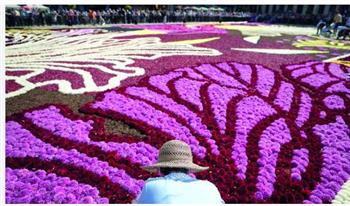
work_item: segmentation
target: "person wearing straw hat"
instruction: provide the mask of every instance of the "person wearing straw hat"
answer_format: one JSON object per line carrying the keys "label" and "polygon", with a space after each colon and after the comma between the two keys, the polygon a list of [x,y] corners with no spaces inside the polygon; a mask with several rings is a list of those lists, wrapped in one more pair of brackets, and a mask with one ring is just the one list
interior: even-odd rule
{"label": "person wearing straw hat", "polygon": [[165,143],[160,149],[157,163],[147,166],[141,167],[150,172],[159,172],[163,177],[150,178],[146,181],[141,193],[134,203],[143,204],[153,204],[157,203],[162,204],[177,203],[206,203],[219,204],[224,203],[216,186],[211,182],[204,180],[199,180],[189,175],[189,173],[200,172],[208,169],[208,167],[203,167],[193,163],[193,157],[189,145],[182,141],[176,140],[172,140]]}

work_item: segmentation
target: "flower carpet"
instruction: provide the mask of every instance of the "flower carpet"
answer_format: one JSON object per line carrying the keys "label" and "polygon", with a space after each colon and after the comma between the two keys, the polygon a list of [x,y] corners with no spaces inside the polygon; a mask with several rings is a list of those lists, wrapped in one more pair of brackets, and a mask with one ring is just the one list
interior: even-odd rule
{"label": "flower carpet", "polygon": [[[129,31],[112,31],[99,29],[24,31],[7,31],[6,50],[6,203],[130,203],[138,196],[146,179],[155,176],[140,168],[157,160],[158,151],[164,142],[173,139],[182,140],[190,145],[196,163],[211,168],[206,171],[194,174],[199,179],[205,179],[215,183],[225,203],[350,203],[350,89],[349,42],[323,39],[306,30],[299,29],[288,35],[288,29],[281,26],[278,34],[268,34],[268,25],[238,23],[212,24],[173,24],[125,25],[121,27],[134,29]],[[273,31],[279,31],[277,26],[271,26]]]}

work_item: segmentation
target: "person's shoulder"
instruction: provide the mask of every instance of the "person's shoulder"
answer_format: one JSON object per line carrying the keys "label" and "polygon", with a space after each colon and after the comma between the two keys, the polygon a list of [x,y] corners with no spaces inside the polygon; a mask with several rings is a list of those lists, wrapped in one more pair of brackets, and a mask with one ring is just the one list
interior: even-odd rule
{"label": "person's shoulder", "polygon": [[166,179],[163,177],[155,177],[153,178],[148,178],[145,182],[145,184],[150,185],[152,185],[163,181]]}
{"label": "person's shoulder", "polygon": [[197,180],[199,181],[203,184],[210,186],[214,186],[215,188],[215,185],[211,182],[207,180]]}
{"label": "person's shoulder", "polygon": [[146,181],[146,183],[149,182],[155,181],[160,179],[163,177],[156,177],[152,178],[148,178]]}
{"label": "person's shoulder", "polygon": [[164,178],[162,177],[156,177],[154,178],[150,178],[145,181],[145,183],[144,187],[147,188],[148,193],[149,192],[153,192],[161,190],[162,187],[163,189],[166,184],[165,182],[166,182]]}
{"label": "person's shoulder", "polygon": [[216,190],[218,190],[216,186],[211,182],[207,180],[199,180],[198,182],[203,186],[209,189]]}
{"label": "person's shoulder", "polygon": [[201,191],[207,198],[216,202],[217,203],[224,203],[224,202],[221,197],[220,193],[217,187],[212,182],[205,180],[199,180],[200,184]]}

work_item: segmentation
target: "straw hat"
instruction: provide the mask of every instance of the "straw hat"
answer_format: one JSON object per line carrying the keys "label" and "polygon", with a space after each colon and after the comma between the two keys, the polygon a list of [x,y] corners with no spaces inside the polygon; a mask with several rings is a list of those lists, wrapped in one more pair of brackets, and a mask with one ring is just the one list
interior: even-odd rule
{"label": "straw hat", "polygon": [[167,142],[160,148],[158,159],[158,162],[152,165],[141,167],[144,169],[148,171],[153,172],[157,171],[157,169],[162,168],[183,168],[187,169],[192,172],[199,172],[208,169],[208,167],[203,167],[193,163],[193,158],[191,150],[189,146],[189,145],[182,141],[176,140],[172,140]]}

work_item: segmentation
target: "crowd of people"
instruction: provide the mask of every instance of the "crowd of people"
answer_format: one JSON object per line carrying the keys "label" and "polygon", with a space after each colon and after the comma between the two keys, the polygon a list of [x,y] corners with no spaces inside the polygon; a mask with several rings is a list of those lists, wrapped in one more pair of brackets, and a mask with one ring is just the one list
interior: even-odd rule
{"label": "crowd of people", "polygon": [[228,12],[223,10],[219,11],[203,10],[192,10],[178,9],[173,11],[160,9],[157,10],[153,9],[124,9],[124,8],[97,10],[90,10],[69,9],[65,8],[61,9],[39,10],[34,8],[30,10],[19,8],[21,9],[8,9],[6,12],[6,25],[10,27],[13,26],[33,26],[56,25],[67,25],[90,24],[94,25],[98,24],[105,25],[103,24],[134,23],[134,24],[141,23],[150,23],[173,22],[192,22],[196,21],[200,22],[207,21],[231,21],[239,19],[249,20],[253,13],[248,12]]}
{"label": "crowd of people", "polygon": [[275,24],[273,23],[282,24],[305,25],[311,25],[316,24],[320,17],[320,15],[308,14],[303,15],[299,13],[294,12],[290,10],[286,12],[284,12],[278,11],[272,14],[257,14],[255,15],[253,20],[257,22],[261,22]]}
{"label": "crowd of people", "polygon": [[163,9],[142,9],[136,8],[132,9],[120,8],[114,9],[110,8],[101,10],[86,10],[62,8],[60,9],[40,10],[36,9],[28,10],[19,8],[21,9],[10,9],[6,11],[6,26],[28,26],[59,25],[67,25],[90,24],[96,25],[125,23],[127,24],[134,23],[154,23],[177,22],[187,22],[226,21],[241,21],[260,22],[286,24],[298,24],[315,25],[321,17],[317,15],[308,14],[304,15],[299,14],[290,10],[286,12],[277,11],[272,14],[264,14],[252,12],[234,11],[230,12],[223,9],[219,11],[214,11],[209,9],[205,10],[177,9],[173,10],[174,11]]}
{"label": "crowd of people", "polygon": [[57,25],[71,25],[90,24],[94,25],[115,24],[159,23],[174,22],[199,22],[214,21],[218,22],[225,21],[243,21],[298,25],[317,25],[317,34],[322,33],[323,35],[332,34],[338,38],[347,36],[350,25],[349,15],[346,10],[342,15],[339,11],[335,14],[331,14],[325,16],[309,14],[302,15],[291,10],[287,11],[280,10],[270,14],[265,14],[249,12],[236,11],[230,12],[223,9],[216,10],[206,9],[195,10],[191,9],[176,9],[172,11],[165,9],[123,8],[96,10],[91,9],[87,10],[62,8],[56,9],[40,9],[36,8],[28,9],[21,7],[17,9],[6,9],[6,26],[11,27]]}

